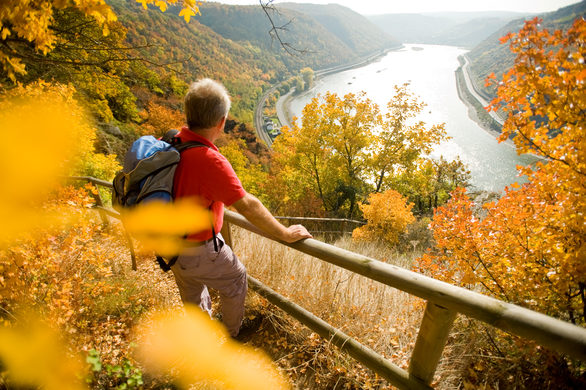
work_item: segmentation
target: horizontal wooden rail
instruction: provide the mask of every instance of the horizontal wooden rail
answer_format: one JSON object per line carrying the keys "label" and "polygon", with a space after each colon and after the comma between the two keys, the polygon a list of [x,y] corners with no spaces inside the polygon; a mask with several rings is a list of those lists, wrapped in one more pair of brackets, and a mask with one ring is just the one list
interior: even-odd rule
{"label": "horizontal wooden rail", "polygon": [[90,182],[94,184],[103,186],[108,188],[112,190],[113,186],[112,182],[107,181],[87,176],[70,176],[72,177],[67,177],[67,179],[74,180],[84,180]]}
{"label": "horizontal wooden rail", "polygon": [[[416,344],[412,356],[408,372],[396,366],[378,354],[299,306],[283,297],[253,278],[249,276],[251,288],[337,346],[397,386],[408,389],[429,387],[456,314],[461,313],[509,332],[534,341],[550,348],[586,362],[586,329],[536,312],[430,278],[420,274],[333,246],[313,239],[308,239],[294,243],[285,243],[258,229],[239,214],[225,210],[225,229],[230,223],[315,257],[424,299],[428,301]],[[98,194],[96,207],[103,217],[110,216],[120,219],[120,213],[104,207]],[[111,183],[90,177],[74,177],[75,180],[84,180],[112,189]],[[280,219],[301,220],[325,220],[320,218],[280,217]],[[126,234],[131,248],[134,269],[136,268],[131,237]],[[359,221],[329,219],[342,223]]]}
{"label": "horizontal wooden rail", "polygon": [[586,362],[586,329],[557,319],[462,288],[430,278],[420,274],[361,255],[312,239],[308,239],[294,243],[287,243],[277,240],[258,229],[239,214],[225,210],[225,220],[262,236],[272,239],[297,250],[372,279],[432,302],[440,306],[482,321],[495,327],[537,342],[545,346]]}
{"label": "horizontal wooden rail", "polygon": [[276,219],[286,220],[299,221],[304,221],[327,222],[336,222],[351,223],[363,225],[366,223],[364,221],[360,221],[347,219],[337,218],[325,218],[303,217],[297,217],[279,216],[275,216]]}
{"label": "horizontal wooden rail", "polygon": [[408,389],[430,389],[430,386],[412,376],[406,371],[397,366],[374,351],[329,324],[313,314],[282,296],[252,277],[248,275],[249,287],[265,298],[270,302],[283,310],[314,331],[326,340],[328,340],[341,349],[345,351],[357,360],[361,362],[395,385]]}

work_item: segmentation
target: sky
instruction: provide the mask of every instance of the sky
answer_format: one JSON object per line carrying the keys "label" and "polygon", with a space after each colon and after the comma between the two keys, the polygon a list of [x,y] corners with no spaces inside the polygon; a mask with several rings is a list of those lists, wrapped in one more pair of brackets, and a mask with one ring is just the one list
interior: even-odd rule
{"label": "sky", "polygon": [[[494,11],[510,11],[528,13],[540,13],[554,11],[559,8],[580,2],[577,0],[276,0],[272,3],[278,8],[279,3],[290,2],[322,4],[335,3],[351,8],[355,11],[364,15],[394,13],[413,13],[454,11],[459,12]],[[220,3],[241,5],[252,4],[259,4],[259,0],[219,0]],[[268,0],[262,0],[264,4]]]}

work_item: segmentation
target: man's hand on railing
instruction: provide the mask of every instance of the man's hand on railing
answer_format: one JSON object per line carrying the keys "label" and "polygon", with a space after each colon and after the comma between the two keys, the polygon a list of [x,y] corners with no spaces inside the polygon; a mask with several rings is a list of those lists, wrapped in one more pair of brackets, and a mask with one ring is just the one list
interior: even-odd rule
{"label": "man's hand on railing", "polygon": [[287,227],[278,222],[260,201],[252,195],[247,193],[244,197],[237,201],[233,205],[237,211],[245,217],[249,221],[258,228],[280,240],[290,243],[306,238],[312,237],[305,227],[301,225],[294,225]]}
{"label": "man's hand on railing", "polygon": [[312,238],[312,236],[303,225],[291,225],[286,229],[287,231],[287,236],[282,240],[288,243],[292,243],[306,238]]}

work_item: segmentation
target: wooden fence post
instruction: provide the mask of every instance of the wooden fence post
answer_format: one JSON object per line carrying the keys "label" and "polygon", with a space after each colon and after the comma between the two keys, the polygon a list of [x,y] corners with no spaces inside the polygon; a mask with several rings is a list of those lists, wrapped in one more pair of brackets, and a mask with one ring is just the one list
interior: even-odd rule
{"label": "wooden fence post", "polygon": [[109,220],[107,214],[103,211],[104,206],[103,202],[101,198],[98,185],[92,182],[92,184],[96,190],[96,194],[92,194],[98,207],[98,211],[103,224],[107,226],[108,224],[109,226]]}
{"label": "wooden fence post", "polygon": [[448,338],[451,327],[456,317],[457,313],[437,305],[428,301],[412,355],[409,367],[409,374],[429,385],[432,381],[436,369]]}
{"label": "wooden fence post", "polygon": [[135,252],[132,238],[123,226],[123,228],[124,234],[128,243],[129,250],[130,250],[132,266],[132,270],[136,271],[137,269],[137,264]]}
{"label": "wooden fence post", "polygon": [[234,249],[232,238],[230,223],[224,220],[224,222],[222,228],[220,232],[225,242],[230,248]]}

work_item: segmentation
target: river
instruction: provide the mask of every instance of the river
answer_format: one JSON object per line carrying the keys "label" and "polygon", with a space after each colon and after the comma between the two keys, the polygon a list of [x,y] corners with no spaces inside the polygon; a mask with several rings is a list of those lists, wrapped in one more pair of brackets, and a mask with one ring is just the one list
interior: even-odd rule
{"label": "river", "polygon": [[428,125],[445,122],[446,130],[451,139],[438,145],[430,156],[438,159],[440,155],[449,160],[459,156],[471,172],[471,183],[474,190],[502,191],[504,187],[516,181],[524,181],[517,174],[516,165],[526,165],[535,162],[536,158],[528,155],[518,156],[512,145],[497,142],[494,136],[486,131],[468,116],[467,106],[459,99],[454,72],[460,66],[457,57],[467,51],[456,47],[449,46],[409,44],[400,50],[390,52],[379,60],[363,67],[333,74],[317,80],[315,87],[290,101],[289,111],[293,116],[301,117],[303,107],[318,93],[323,95],[327,91],[334,92],[341,96],[349,92],[365,91],[368,97],[384,109],[394,93],[394,85],[410,82],[410,90],[428,105],[417,119],[425,121]]}

